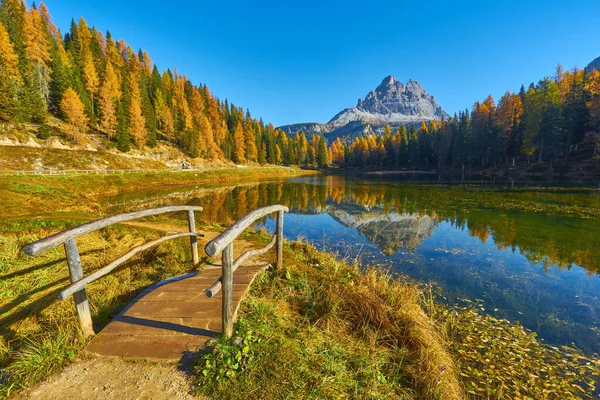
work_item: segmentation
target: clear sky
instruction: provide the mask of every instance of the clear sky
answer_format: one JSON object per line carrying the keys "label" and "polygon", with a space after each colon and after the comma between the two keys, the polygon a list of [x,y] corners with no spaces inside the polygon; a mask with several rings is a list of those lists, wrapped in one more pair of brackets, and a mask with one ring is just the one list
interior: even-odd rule
{"label": "clear sky", "polygon": [[508,89],[517,91],[520,86],[552,74],[559,61],[567,68],[584,67],[600,54],[600,0],[490,1],[361,1],[234,1],[213,0],[209,1],[126,1],[118,0],[86,1],[46,0],[54,20],[63,33],[68,29],[71,18],[85,17],[86,21],[104,32],[108,29],[116,40],[122,37],[135,49],[144,48],[161,70],[175,67],[196,83],[205,83],[215,95],[251,110],[252,114],[276,125],[311,121],[326,122],[344,108],[353,106],[389,74],[404,82],[411,78],[419,81],[447,112],[452,114],[491,94],[497,99]]}

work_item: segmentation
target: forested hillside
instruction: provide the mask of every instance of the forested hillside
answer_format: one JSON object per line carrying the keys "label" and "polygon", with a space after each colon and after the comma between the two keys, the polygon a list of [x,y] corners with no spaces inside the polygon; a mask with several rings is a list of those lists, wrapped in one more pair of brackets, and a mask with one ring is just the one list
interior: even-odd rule
{"label": "forested hillside", "polygon": [[70,31],[63,35],[52,21],[50,13],[44,3],[26,8],[20,0],[2,0],[0,8],[0,133],[6,133],[24,123],[39,124],[38,132],[46,136],[50,130],[45,123],[50,115],[70,123],[60,132],[79,146],[84,146],[90,133],[103,133],[120,151],[127,152],[133,147],[155,146],[158,140],[165,140],[181,146],[190,156],[216,160],[231,160],[237,163],[256,162],[260,163],[325,165],[327,161],[326,145],[322,137],[313,137],[309,143],[304,135],[297,135],[293,141],[283,132],[252,117],[250,112],[213,96],[205,85],[196,85],[174,69],[160,72],[147,53],[141,49],[136,52],[123,39],[117,40],[108,31],[104,34],[95,28],[89,26],[83,18],[71,24]]}
{"label": "forested hillside", "polygon": [[506,92],[497,104],[491,95],[482,102],[475,102],[471,111],[466,110],[445,121],[422,123],[417,130],[414,125],[403,127],[394,132],[387,126],[383,136],[370,135],[359,138],[347,145],[338,140],[332,143],[331,150],[333,162],[339,165],[352,166],[383,166],[452,169],[464,166],[476,168],[512,165],[514,161],[523,163],[540,162],[552,165],[556,163],[568,164],[574,157],[588,161],[595,160],[600,149],[600,71],[573,70],[565,72],[559,64],[554,77],[543,79],[527,88],[522,86],[518,93]]}
{"label": "forested hillside", "polygon": [[108,31],[104,34],[80,18],[64,36],[54,24],[44,3],[27,8],[20,0],[1,0],[0,13],[0,133],[11,132],[26,122],[37,126],[38,139],[57,132],[46,124],[50,115],[68,123],[60,128],[60,133],[76,145],[85,146],[89,134],[103,134],[119,151],[128,152],[133,147],[155,147],[160,139],[180,146],[189,156],[212,160],[230,160],[236,163],[287,164],[322,166],[333,164],[343,167],[359,166],[447,170],[522,165],[540,162],[563,171],[574,160],[588,162],[595,160],[600,149],[600,71],[575,70],[565,71],[559,66],[554,77],[544,79],[516,93],[508,92],[497,102],[491,97],[448,119],[421,124],[419,129],[410,123],[394,132],[387,126],[384,135],[366,135],[346,144],[338,138],[328,146],[322,135],[311,135],[310,140],[302,133],[291,136],[251,116],[250,112],[214,96],[205,85],[195,84],[175,69],[160,72],[145,50],[134,51],[123,39],[116,40]]}

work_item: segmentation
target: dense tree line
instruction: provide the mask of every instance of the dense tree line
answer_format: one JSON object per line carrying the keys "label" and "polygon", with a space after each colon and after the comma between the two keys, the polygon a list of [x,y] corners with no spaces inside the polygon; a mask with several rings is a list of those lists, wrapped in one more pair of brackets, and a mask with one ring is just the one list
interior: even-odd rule
{"label": "dense tree line", "polygon": [[518,93],[506,92],[497,104],[490,95],[482,102],[476,102],[470,112],[466,110],[445,121],[433,121],[421,124],[418,130],[415,126],[401,127],[394,133],[387,125],[383,135],[370,135],[358,138],[347,146],[338,139],[330,145],[332,162],[341,166],[378,166],[424,168],[484,167],[510,165],[516,160],[529,163],[534,161],[552,164],[558,161],[568,162],[573,150],[584,144],[591,149],[589,153],[595,156],[600,149],[600,71],[589,72],[584,70],[565,71],[559,64],[554,77],[544,79],[526,88],[522,86]]}
{"label": "dense tree line", "polygon": [[90,28],[82,17],[77,24],[72,20],[70,31],[63,36],[54,24],[44,3],[27,8],[20,0],[2,0],[0,8],[0,123],[25,123],[44,124],[50,115],[68,122],[66,132],[78,145],[84,145],[90,132],[105,134],[120,151],[127,152],[132,147],[156,146],[158,140],[165,140],[180,146],[191,156],[215,160],[226,159],[238,163],[249,162],[324,166],[327,162],[327,150],[324,138],[314,137],[309,140],[303,134],[290,138],[283,132],[252,117],[248,111],[213,96],[205,85],[194,85],[186,76],[170,70],[160,72],[147,53],[141,49],[137,53],[122,39],[116,41],[108,31],[105,35],[94,27]]}

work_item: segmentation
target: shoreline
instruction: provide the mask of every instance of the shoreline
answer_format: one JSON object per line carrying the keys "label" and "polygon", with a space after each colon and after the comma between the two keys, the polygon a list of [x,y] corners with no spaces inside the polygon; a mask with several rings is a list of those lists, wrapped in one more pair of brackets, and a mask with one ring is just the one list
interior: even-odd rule
{"label": "shoreline", "polygon": [[243,168],[207,168],[199,170],[168,171],[122,174],[85,174],[63,175],[0,175],[0,196],[5,200],[0,207],[0,214],[11,219],[53,212],[58,208],[65,212],[81,212],[96,216],[101,210],[100,199],[137,190],[145,190],[157,187],[168,187],[215,184],[217,186],[227,183],[254,181],[309,175],[319,175],[318,171],[301,169],[296,167],[264,166]]}

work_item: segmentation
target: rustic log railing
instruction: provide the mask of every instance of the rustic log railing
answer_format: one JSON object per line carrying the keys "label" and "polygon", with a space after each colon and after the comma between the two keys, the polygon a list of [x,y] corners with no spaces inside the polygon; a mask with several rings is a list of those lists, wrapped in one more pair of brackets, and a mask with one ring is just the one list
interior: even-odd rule
{"label": "rustic log railing", "polygon": [[[93,221],[65,230],[28,244],[22,249],[27,255],[35,256],[59,245],[64,245],[71,280],[72,284],[59,293],[58,297],[61,301],[73,294],[81,327],[85,337],[94,335],[89,305],[85,289],[86,285],[106,275],[138,253],[165,241],[182,237],[190,237],[190,244],[194,265],[199,262],[197,239],[195,224],[194,211],[202,211],[203,207],[195,206],[168,206],[120,214]],[[180,233],[168,235],[134,248],[113,262],[89,275],[84,277],[79,253],[76,242],[76,238],[111,225],[140,218],[172,212],[180,212],[187,211],[189,232]]]}
{"label": "rustic log railing", "polygon": [[[284,213],[289,211],[288,207],[281,205],[274,205],[265,207],[252,211],[232,225],[229,228],[207,243],[205,247],[206,255],[213,256],[222,251],[222,276],[210,287],[204,292],[208,297],[212,297],[223,289],[222,300],[222,333],[227,337],[231,337],[233,332],[233,321],[235,318],[232,308],[233,292],[233,273],[244,261],[251,257],[264,254],[274,246],[276,246],[276,268],[281,268],[283,259],[283,223]],[[276,227],[276,231],[269,244],[262,249],[258,250],[247,251],[234,261],[233,258],[233,242],[242,232],[256,221],[272,213],[277,213]]]}

